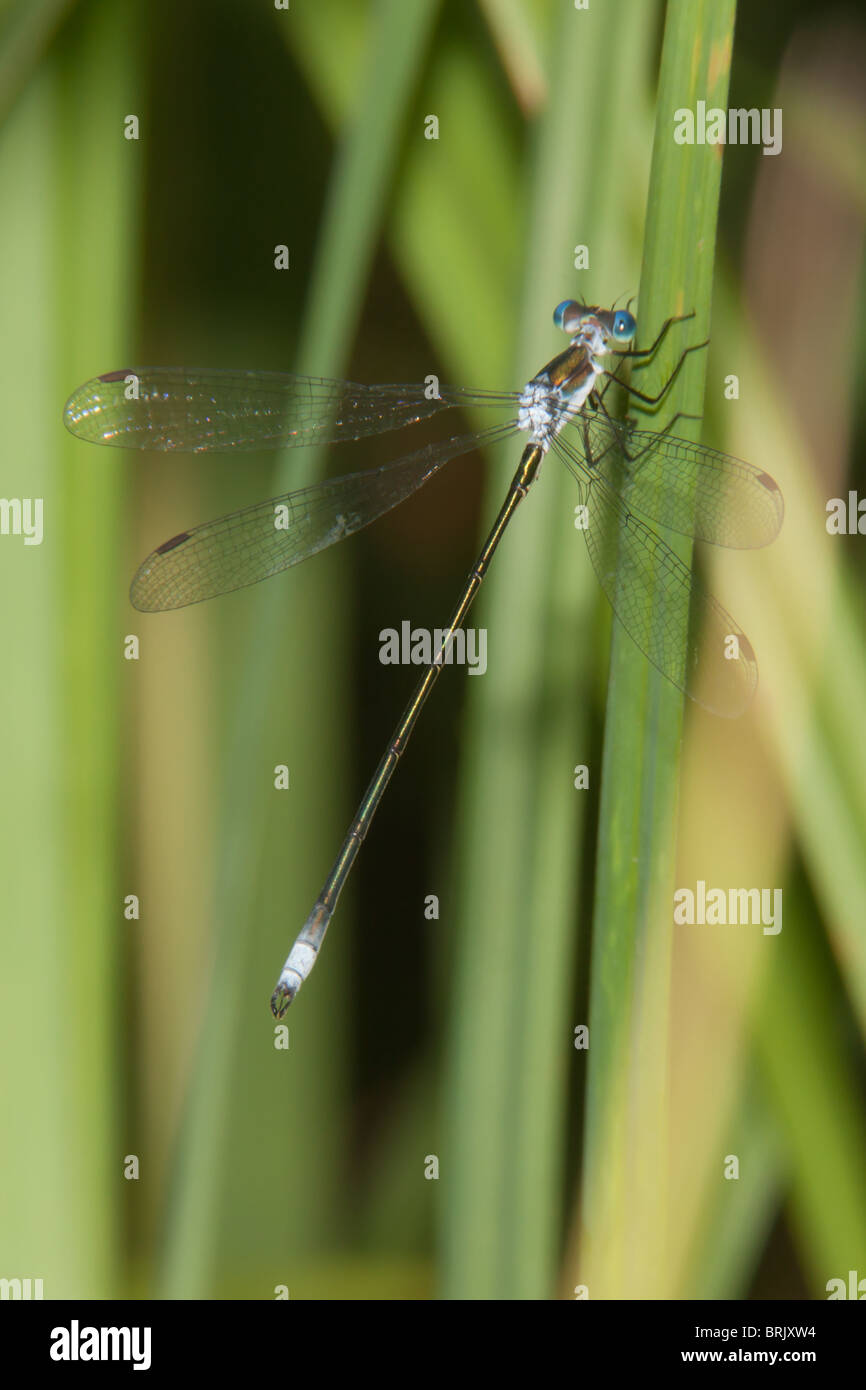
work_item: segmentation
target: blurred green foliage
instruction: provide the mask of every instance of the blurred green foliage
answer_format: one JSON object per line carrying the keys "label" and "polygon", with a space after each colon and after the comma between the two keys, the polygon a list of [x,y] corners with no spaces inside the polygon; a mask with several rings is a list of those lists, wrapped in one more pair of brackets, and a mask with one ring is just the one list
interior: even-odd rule
{"label": "blurred green foliage", "polygon": [[[666,7],[637,0],[582,10],[554,1],[319,0],[281,10],[228,0],[8,4],[0,7],[0,395],[5,495],[45,497],[44,545],[0,536],[4,638],[0,1020],[4,1059],[0,1276],[44,1277],[46,1296],[271,1298],[282,1284],[297,1298],[548,1298],[588,1281],[592,1297],[814,1297],[864,1258],[865,773],[860,735],[866,695],[864,561],[856,538],[827,543],[823,502],[863,483],[862,188],[864,26],[855,14],[776,0],[745,8],[731,44],[729,6],[674,0]],[[289,1016],[290,1049],[275,1050],[269,990],[410,689],[412,674],[378,663],[378,631],[401,621],[441,626],[514,467],[513,449],[462,460],[368,533],[257,590],[171,616],[135,614],[125,588],[140,556],[182,527],[307,481],[398,456],[399,440],[282,460],[104,455],[64,436],[61,403],[79,380],[133,361],[281,368],[374,381],[440,378],[481,387],[518,386],[559,348],[550,312],[566,296],[607,303],[638,290],[645,342],[668,313],[694,306],[711,331],[704,440],[766,467],[786,493],[786,528],[771,555],[727,557],[712,581],[755,640],[763,676],[756,709],[730,728],[687,711],[617,636],[609,668],[610,619],[575,539],[571,482],[550,459],[498,555],[473,621],[489,629],[490,667],[484,680],[443,679],[377,818],[313,979]],[[751,146],[725,150],[715,258],[717,149],[687,150],[679,164],[657,113],[695,101],[695,72],[723,88],[730,62],[730,103],[785,108],[785,153],[773,161]],[[647,879],[685,883],[785,885],[785,928],[778,938],[689,936],[646,906]],[[592,1019],[590,1053],[573,1047],[573,1029]],[[655,777],[680,833],[653,807]],[[574,765],[590,767],[590,792],[573,790]],[[290,765],[291,791],[272,788],[278,763]],[[730,1153],[740,1156],[740,1182],[722,1179]],[[574,246],[586,243],[591,269],[574,269]],[[273,269],[279,244],[290,247],[290,271]],[[731,372],[741,380],[736,404],[722,390]]]}

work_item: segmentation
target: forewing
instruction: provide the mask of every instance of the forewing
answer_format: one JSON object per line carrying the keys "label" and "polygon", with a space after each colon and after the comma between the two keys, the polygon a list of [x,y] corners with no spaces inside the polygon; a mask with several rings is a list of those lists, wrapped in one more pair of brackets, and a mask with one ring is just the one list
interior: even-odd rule
{"label": "forewing", "polygon": [[508,404],[514,393],[497,394],[442,387],[437,397],[427,398],[424,384],[368,385],[282,373],[148,367],[124,369],[91,379],[76,390],[65,404],[64,423],[73,434],[88,441],[120,447],[170,451],[248,451],[321,444],[373,435],[413,424],[456,406],[473,407]]}

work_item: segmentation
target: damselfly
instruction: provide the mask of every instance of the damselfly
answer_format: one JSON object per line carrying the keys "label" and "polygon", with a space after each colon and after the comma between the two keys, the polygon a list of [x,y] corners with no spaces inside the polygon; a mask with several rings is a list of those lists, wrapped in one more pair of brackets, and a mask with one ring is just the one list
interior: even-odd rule
{"label": "damselfly", "polygon": [[639,351],[629,347],[637,328],[631,312],[562,302],[553,319],[572,341],[519,392],[484,392],[450,387],[360,384],[278,373],[152,368],[116,370],[85,383],[68,399],[63,419],[72,433],[86,440],[123,447],[199,452],[274,449],[359,439],[423,421],[450,409],[498,408],[511,417],[484,430],[431,444],[375,470],[328,480],[181,532],[158,547],[141,565],[131,584],[131,602],[144,612],[174,609],[256,583],[355,533],[412,494],[450,460],[522,430],[529,438],[495,522],[471,570],[444,637],[408,703],[359,806],[331,872],[284,965],[270,1003],[276,1017],[283,1015],[314,964],[336,904],[379,803],[507,526],[551,448],[576,478],[590,560],[616,615],[646,657],[680,690],[715,713],[733,717],[743,712],[757,685],[757,666],[751,645],[739,626],[647,522],[699,540],[736,548],[760,547],[775,539],[783,517],[782,494],[771,476],[725,454],[674,437],[611,418],[604,399],[612,380],[649,405],[662,401],[692,348],[687,348],[658,395],[645,395],[604,365],[604,357],[652,359],[675,318],[666,321],[652,346]]}

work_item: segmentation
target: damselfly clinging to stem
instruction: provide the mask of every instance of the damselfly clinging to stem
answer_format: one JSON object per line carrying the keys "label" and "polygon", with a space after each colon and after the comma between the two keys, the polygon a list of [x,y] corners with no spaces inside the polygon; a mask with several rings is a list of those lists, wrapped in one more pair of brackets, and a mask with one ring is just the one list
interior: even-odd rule
{"label": "damselfly clinging to stem", "polygon": [[675,318],[668,319],[649,349],[630,349],[637,325],[628,310],[605,310],[566,300],[555,309],[554,321],[572,341],[519,392],[496,393],[444,387],[431,396],[422,385],[365,385],[278,373],[149,368],[114,371],[83,384],[66,403],[64,421],[73,434],[89,441],[148,450],[246,451],[352,440],[413,424],[455,407],[505,409],[511,418],[482,431],[431,444],[377,469],[332,479],[181,532],[157,548],[141,565],[131,584],[131,601],[144,612],[174,609],[255,583],[301,561],[362,528],[416,491],[449,460],[521,430],[529,436],[502,506],[466,582],[441,645],[414,692],[362,799],[331,872],[288,956],[270,1003],[275,1016],[282,1017],[313,965],[344,883],[457,631],[462,625],[504,532],[551,448],[574,475],[584,510],[586,543],[595,573],[617,616],[645,656],[679,689],[715,713],[734,717],[745,709],[757,684],[757,667],[752,647],[739,626],[646,522],[704,541],[735,548],[761,547],[774,539],[783,517],[782,495],[771,476],[731,457],[661,432],[645,431],[609,416],[604,397],[612,380],[649,405],[662,401],[692,348],[687,348],[656,397],[643,394],[604,365],[604,357],[652,359]]}

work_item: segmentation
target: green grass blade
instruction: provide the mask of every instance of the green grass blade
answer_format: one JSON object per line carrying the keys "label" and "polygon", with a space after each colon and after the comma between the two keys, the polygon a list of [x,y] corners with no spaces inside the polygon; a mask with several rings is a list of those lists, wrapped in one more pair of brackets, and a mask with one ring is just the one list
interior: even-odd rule
{"label": "green grass blade", "polygon": [[[6,732],[0,842],[6,913],[0,988],[0,1015],[9,1089],[4,1086],[0,1234],[5,1276],[44,1279],[44,1298],[116,1297],[120,1286],[121,1131],[119,1098],[126,1059],[114,1040],[122,1010],[119,959],[123,936],[122,895],[131,888],[118,878],[118,710],[124,630],[114,586],[122,495],[121,473],[99,469],[63,431],[60,408],[71,383],[90,374],[98,342],[122,351],[137,165],[115,119],[118,107],[135,89],[131,52],[135,15],[104,4],[91,7],[71,43],[32,72],[5,124],[0,139],[0,294],[4,309],[0,342],[0,407],[3,419],[4,495],[43,500],[43,543],[25,547],[20,536],[4,535],[0,544],[3,644],[8,655],[2,688],[2,722]],[[102,178],[112,187],[118,219],[94,227],[90,212]]]}
{"label": "green grass blade", "polygon": [[836,981],[800,895],[785,924],[784,950],[768,977],[756,1014],[757,1049],[770,1102],[786,1144],[790,1178],[789,1200],[794,1234],[802,1251],[813,1297],[825,1297],[828,1278],[847,1278],[849,1269],[860,1267],[866,1239],[866,1178],[864,1174],[866,1131],[861,1092],[852,1071],[849,1041],[840,1028]]}
{"label": "green grass blade", "polygon": [[67,10],[71,9],[76,0],[13,0],[0,15],[0,127],[4,123],[15,101],[31,77]]}
{"label": "green grass blade", "polygon": [[[497,650],[495,669],[470,697],[458,827],[459,865],[454,929],[458,952],[454,975],[448,1088],[448,1200],[442,1212],[443,1295],[452,1298],[541,1298],[553,1293],[561,1220],[566,1083],[575,1058],[568,1002],[575,954],[582,794],[573,789],[572,772],[587,748],[591,679],[582,657],[596,592],[573,527],[574,489],[551,460],[520,512],[491,572],[481,615],[491,634],[513,632],[520,638]],[[528,208],[517,375],[525,380],[557,345],[548,324],[552,306],[576,287],[571,261],[573,241],[587,239],[592,247],[594,279],[622,281],[629,273],[620,203],[615,196],[617,153],[626,128],[612,126],[605,165],[590,142],[575,141],[569,115],[573,90],[583,90],[589,107],[603,99],[604,75],[615,61],[628,86],[639,93],[649,47],[651,12],[633,7],[578,16],[562,10],[552,33],[549,100],[535,143],[532,180],[524,195]],[[491,485],[498,494],[515,462],[514,448]]]}
{"label": "green grass blade", "polygon": [[[586,1239],[576,1282],[589,1283],[591,1297],[660,1296],[667,1276],[663,1261],[666,1202],[661,1175],[665,1172],[667,1025],[677,789],[682,710],[679,694],[647,663],[622,629],[614,623],[603,768],[593,938],[590,1069],[587,1114],[587,1149],[582,1211]],[[708,336],[721,161],[718,146],[674,143],[674,112],[704,99],[709,106],[726,106],[735,4],[673,0],[668,6],[663,45],[639,309],[645,346],[669,315],[696,310],[696,319],[670,335],[649,373],[633,374],[642,389],[665,379],[684,344]],[[691,354],[667,407],[702,414],[705,355]],[[688,561],[687,546],[678,551]]]}
{"label": "green grass blade", "polygon": [[[314,819],[309,802],[323,768],[335,759],[333,692],[346,686],[344,678],[320,659],[300,686],[282,662],[275,663],[272,633],[288,629],[298,650],[313,646],[315,633],[329,626],[337,637],[338,595],[295,585],[290,593],[272,585],[257,594],[231,730],[221,820],[215,911],[216,956],[208,1008],[221,1021],[217,1036],[209,1026],[202,1037],[178,1159],[162,1274],[163,1297],[191,1297],[206,1294],[217,1242],[222,1165],[214,1160],[229,1129],[228,1101],[237,1031],[252,1037],[269,1025],[265,998],[242,1002],[248,932],[242,925],[270,913],[281,926],[281,956],[273,955],[275,973],[312,903],[311,891],[293,879],[291,892],[263,905],[257,873],[266,833],[267,805],[252,771],[273,760],[268,750],[293,727],[306,732],[292,764],[292,776],[307,793],[307,804],[288,832],[297,863],[328,863],[341,828],[334,813]],[[434,7],[431,3],[406,8],[396,0],[382,0],[371,30],[360,105],[337,161],[318,249],[300,354],[302,370],[342,376],[395,162],[411,77],[417,70]],[[334,1018],[346,1017],[335,996],[339,976],[335,966],[330,984],[305,997],[304,1061],[292,1062],[292,1090],[281,1087],[276,1073],[263,1084],[262,1096],[282,1095],[270,1141],[279,1155],[281,1135],[306,1133],[310,1148],[293,1145],[294,1176],[278,1165],[271,1170],[273,1220],[281,1231],[281,1190],[304,1190],[308,1200],[292,1219],[292,1242],[296,1257],[316,1239],[320,1210],[336,1207],[333,1129],[345,1053]],[[294,458],[276,473],[275,494],[307,482],[321,457],[310,450],[301,467]],[[319,45],[333,42],[327,6],[316,10]],[[319,725],[320,743],[313,740],[310,714],[333,714]],[[262,1222],[268,1219],[264,1201],[256,1209]]]}
{"label": "green grass blade", "polygon": [[732,1111],[723,1136],[723,1152],[736,1154],[741,1162],[738,1181],[725,1181],[720,1175],[720,1165],[716,1164],[711,1192],[702,1216],[688,1233],[692,1259],[685,1265],[680,1290],[683,1297],[702,1300],[738,1299],[748,1289],[778,1213],[787,1167],[784,1141],[777,1120],[767,1102],[767,1089],[756,1083],[744,1087],[738,1106]]}
{"label": "green grass blade", "polygon": [[[784,389],[773,377],[730,286],[719,299],[721,332],[715,337],[722,360],[736,360],[741,378],[753,384],[738,406],[731,450],[757,459],[778,460],[785,480],[786,516],[783,532],[766,556],[765,603],[757,609],[755,639],[766,660],[773,691],[773,717],[767,721],[767,735],[790,801],[799,844],[822,909],[828,935],[854,1005],[862,1034],[866,1037],[866,939],[856,906],[866,898],[866,750],[858,732],[866,716],[866,634],[854,576],[845,565],[838,538],[814,529],[813,518],[825,515],[826,487],[823,458],[810,456],[810,444],[797,427]],[[733,570],[726,582],[732,584],[735,612],[749,599],[748,577]],[[801,559],[808,548],[809,566]]]}

